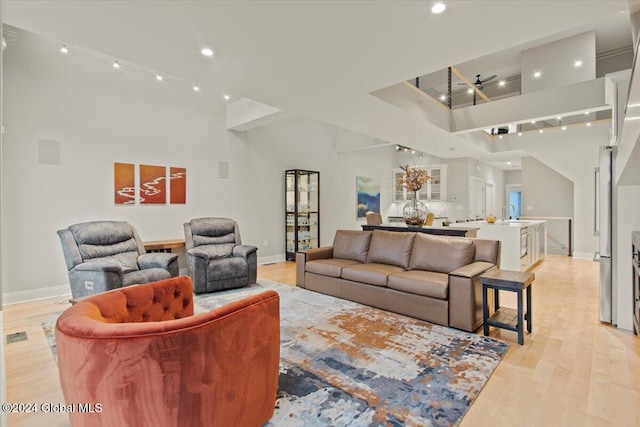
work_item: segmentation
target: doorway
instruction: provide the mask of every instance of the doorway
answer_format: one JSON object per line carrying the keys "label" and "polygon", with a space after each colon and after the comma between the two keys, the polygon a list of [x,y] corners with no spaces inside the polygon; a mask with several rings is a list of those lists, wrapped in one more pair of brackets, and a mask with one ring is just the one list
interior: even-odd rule
{"label": "doorway", "polygon": [[486,193],[485,184],[485,180],[477,177],[470,177],[469,219],[483,219],[485,216]]}
{"label": "doorway", "polygon": [[492,215],[497,217],[498,212],[496,210],[496,200],[495,183],[487,181],[486,184],[486,211],[487,215]]}
{"label": "doorway", "polygon": [[522,216],[522,188],[521,184],[506,184],[506,196],[507,204],[509,207],[509,219],[516,219]]}

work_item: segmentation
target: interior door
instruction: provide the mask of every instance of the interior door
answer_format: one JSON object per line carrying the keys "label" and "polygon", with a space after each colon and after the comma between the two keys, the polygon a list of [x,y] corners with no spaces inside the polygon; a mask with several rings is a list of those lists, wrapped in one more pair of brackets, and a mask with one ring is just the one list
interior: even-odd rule
{"label": "interior door", "polygon": [[497,217],[499,216],[499,210],[496,209],[496,198],[495,183],[491,182],[486,182],[486,212],[487,216],[489,215],[493,215]]}
{"label": "interior door", "polygon": [[469,217],[470,219],[481,218],[485,218],[486,192],[485,183],[484,179],[476,177],[470,177],[470,194]]}

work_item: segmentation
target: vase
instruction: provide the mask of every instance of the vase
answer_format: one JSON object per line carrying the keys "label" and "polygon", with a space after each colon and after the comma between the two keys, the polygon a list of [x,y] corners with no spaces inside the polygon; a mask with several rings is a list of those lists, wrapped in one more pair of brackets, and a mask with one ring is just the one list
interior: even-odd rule
{"label": "vase", "polygon": [[405,222],[408,227],[414,227],[418,228],[424,225],[427,217],[428,211],[427,207],[422,201],[418,200],[418,196],[417,191],[413,191],[412,199],[404,205],[403,212],[403,217]]}

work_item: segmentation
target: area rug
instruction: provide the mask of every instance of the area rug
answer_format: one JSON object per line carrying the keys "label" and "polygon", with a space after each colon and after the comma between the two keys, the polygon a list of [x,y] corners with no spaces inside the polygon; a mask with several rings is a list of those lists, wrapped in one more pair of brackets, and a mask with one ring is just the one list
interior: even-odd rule
{"label": "area rug", "polygon": [[[281,297],[281,359],[278,397],[275,414],[266,426],[454,426],[458,424],[508,349],[508,344],[498,340],[437,325],[287,285],[260,279],[256,285],[224,292],[196,296],[196,312],[206,311],[266,289],[275,289]],[[54,321],[46,321],[43,326],[55,356]]]}

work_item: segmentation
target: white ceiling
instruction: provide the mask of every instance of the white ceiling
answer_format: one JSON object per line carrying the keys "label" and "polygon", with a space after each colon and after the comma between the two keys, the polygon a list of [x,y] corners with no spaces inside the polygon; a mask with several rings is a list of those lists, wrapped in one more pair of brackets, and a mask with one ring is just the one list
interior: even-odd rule
{"label": "white ceiling", "polygon": [[[370,95],[375,90],[456,64],[462,64],[487,55],[544,39],[553,39],[594,28],[608,18],[622,38],[625,30],[618,31],[617,19],[628,19],[627,1],[447,1],[447,11],[439,16],[430,13],[431,1],[228,1],[4,1],[0,4],[3,22],[57,40],[82,47],[198,83],[212,104],[223,104],[222,93],[230,93],[235,99],[245,97],[280,108],[290,113],[320,120],[354,131],[414,148],[442,158],[468,156],[491,162],[492,155],[478,145],[444,131]],[[200,56],[200,47],[207,45],[216,51],[215,59]]]}

